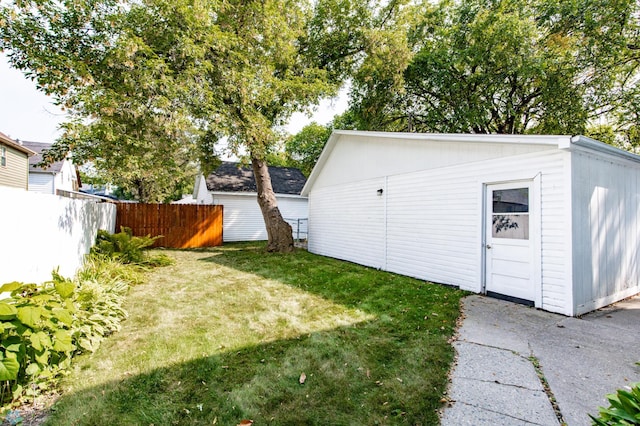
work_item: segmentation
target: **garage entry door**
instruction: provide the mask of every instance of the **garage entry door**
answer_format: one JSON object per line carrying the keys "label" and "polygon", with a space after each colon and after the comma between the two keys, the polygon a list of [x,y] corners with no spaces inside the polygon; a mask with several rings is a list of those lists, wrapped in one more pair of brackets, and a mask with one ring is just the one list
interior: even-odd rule
{"label": "garage entry door", "polygon": [[534,224],[537,216],[533,195],[534,191],[533,181],[516,182],[486,185],[485,244],[485,274],[485,290],[487,294],[534,306],[538,284],[536,278],[535,263],[536,237],[537,228]]}

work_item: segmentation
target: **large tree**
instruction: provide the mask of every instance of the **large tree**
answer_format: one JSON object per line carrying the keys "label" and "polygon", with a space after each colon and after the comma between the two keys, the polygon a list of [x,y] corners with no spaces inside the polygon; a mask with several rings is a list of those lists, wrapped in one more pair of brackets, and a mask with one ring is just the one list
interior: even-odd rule
{"label": "large tree", "polygon": [[196,0],[142,0],[138,1],[98,0],[28,0],[14,2],[0,8],[0,49],[6,50],[11,63],[34,79],[39,87],[71,111],[76,120],[68,125],[56,153],[70,149],[77,155],[94,160],[99,167],[130,174],[133,182],[145,183],[145,177],[155,180],[159,169],[174,170],[195,157],[210,161],[215,155],[211,148],[223,137],[232,152],[248,152],[258,187],[258,199],[268,231],[270,251],[289,251],[293,244],[290,227],[282,218],[272,189],[266,161],[270,148],[280,138],[279,129],[293,112],[307,109],[324,97],[335,95],[342,81],[356,67],[366,62],[364,56],[385,44],[374,42],[374,35],[391,28],[391,18],[401,2],[391,2],[382,8],[373,1],[321,0],[314,2],[279,0],[246,0],[218,1]]}
{"label": "large tree", "polygon": [[[605,117],[621,130],[633,128],[627,117],[637,102],[636,85],[638,73],[638,2],[634,0],[575,0],[468,0],[454,1],[444,0],[435,6],[425,5],[412,11],[415,20],[407,38],[414,54],[407,68],[395,70],[381,66],[375,69],[382,75],[374,85],[365,75],[355,79],[352,110],[358,116],[359,128],[439,132],[505,133],[586,133],[590,125]],[[401,87],[379,83],[402,78]]]}

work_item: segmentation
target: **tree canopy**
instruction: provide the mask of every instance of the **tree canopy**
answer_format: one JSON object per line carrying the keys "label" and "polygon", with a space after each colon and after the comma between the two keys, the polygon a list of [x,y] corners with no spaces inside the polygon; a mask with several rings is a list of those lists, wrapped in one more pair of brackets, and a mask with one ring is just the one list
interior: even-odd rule
{"label": "tree canopy", "polygon": [[223,138],[231,152],[246,151],[250,156],[256,178],[261,206],[269,235],[269,248],[291,247],[291,238],[281,244],[275,242],[275,236],[287,233],[271,188],[265,160],[281,137],[280,128],[294,112],[308,109],[322,98],[335,95],[343,81],[355,68],[367,63],[386,43],[379,43],[381,34],[394,32],[391,18],[403,2],[391,1],[382,6],[375,1],[335,0],[302,1],[284,0],[130,0],[22,0],[0,6],[0,49],[7,52],[10,63],[34,79],[40,89],[54,96],[58,103],[68,109],[74,119],[65,125],[65,134],[51,153],[52,158],[71,150],[76,158],[93,160],[97,168],[106,171],[134,190],[143,202],[166,198],[167,185],[198,158],[204,170],[216,160],[214,145]]}
{"label": "tree canopy", "polygon": [[382,65],[375,68],[381,75],[377,82],[402,80],[399,85],[373,84],[364,76],[355,76],[352,108],[361,129],[393,130],[429,132],[516,133],[588,133],[590,126],[605,118],[620,135],[634,128],[638,102],[638,20],[639,8],[637,0],[570,0],[470,0],[454,1],[444,0],[432,7],[425,3],[411,10],[414,20],[407,37],[412,56],[406,68],[392,70]]}

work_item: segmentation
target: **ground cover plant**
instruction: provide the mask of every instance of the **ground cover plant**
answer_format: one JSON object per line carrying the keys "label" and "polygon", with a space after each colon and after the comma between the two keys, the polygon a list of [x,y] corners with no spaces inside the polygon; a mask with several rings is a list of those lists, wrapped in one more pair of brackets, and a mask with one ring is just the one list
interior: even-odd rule
{"label": "ground cover plant", "polygon": [[[13,282],[0,285],[0,420],[16,423],[21,421],[8,419],[16,417],[22,419],[18,411],[9,410],[31,402],[40,395],[49,393],[70,367],[72,359],[80,354],[94,352],[105,338],[120,329],[120,323],[127,315],[121,306],[131,284],[141,283],[145,273],[150,267],[171,264],[170,259],[159,253],[151,256],[142,250],[155,240],[149,237],[133,237],[130,231],[124,229],[121,233],[112,235],[102,231],[98,232],[97,244],[85,261],[83,267],[73,279],[61,276],[57,271],[53,271],[51,280],[43,283],[31,283]],[[120,244],[110,244],[115,240]]]}
{"label": "ground cover plant", "polygon": [[290,254],[264,254],[264,244],[234,244],[205,250],[177,251],[162,250],[176,260],[175,265],[150,272],[146,283],[132,288],[124,307],[130,314],[121,331],[109,338],[93,356],[80,359],[64,382],[64,395],[54,407],[48,425],[174,425],[236,425],[251,419],[256,424],[392,424],[437,425],[453,353],[450,343],[459,313],[461,291],[298,251]]}

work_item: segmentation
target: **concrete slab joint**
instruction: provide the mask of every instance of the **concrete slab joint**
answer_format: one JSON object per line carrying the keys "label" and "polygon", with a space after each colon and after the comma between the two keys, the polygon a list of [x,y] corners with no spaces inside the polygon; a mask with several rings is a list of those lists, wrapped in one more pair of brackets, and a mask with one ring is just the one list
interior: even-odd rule
{"label": "concrete slab joint", "polygon": [[640,335],[636,332],[640,319],[640,297],[636,297],[579,319],[566,317],[511,303],[476,295],[463,300],[463,319],[454,345],[457,355],[456,364],[451,374],[449,393],[450,404],[442,411],[441,425],[591,425],[589,414],[597,415],[599,406],[609,406],[605,395],[634,382],[640,381],[640,366],[636,365],[637,352],[628,349],[640,347]]}

